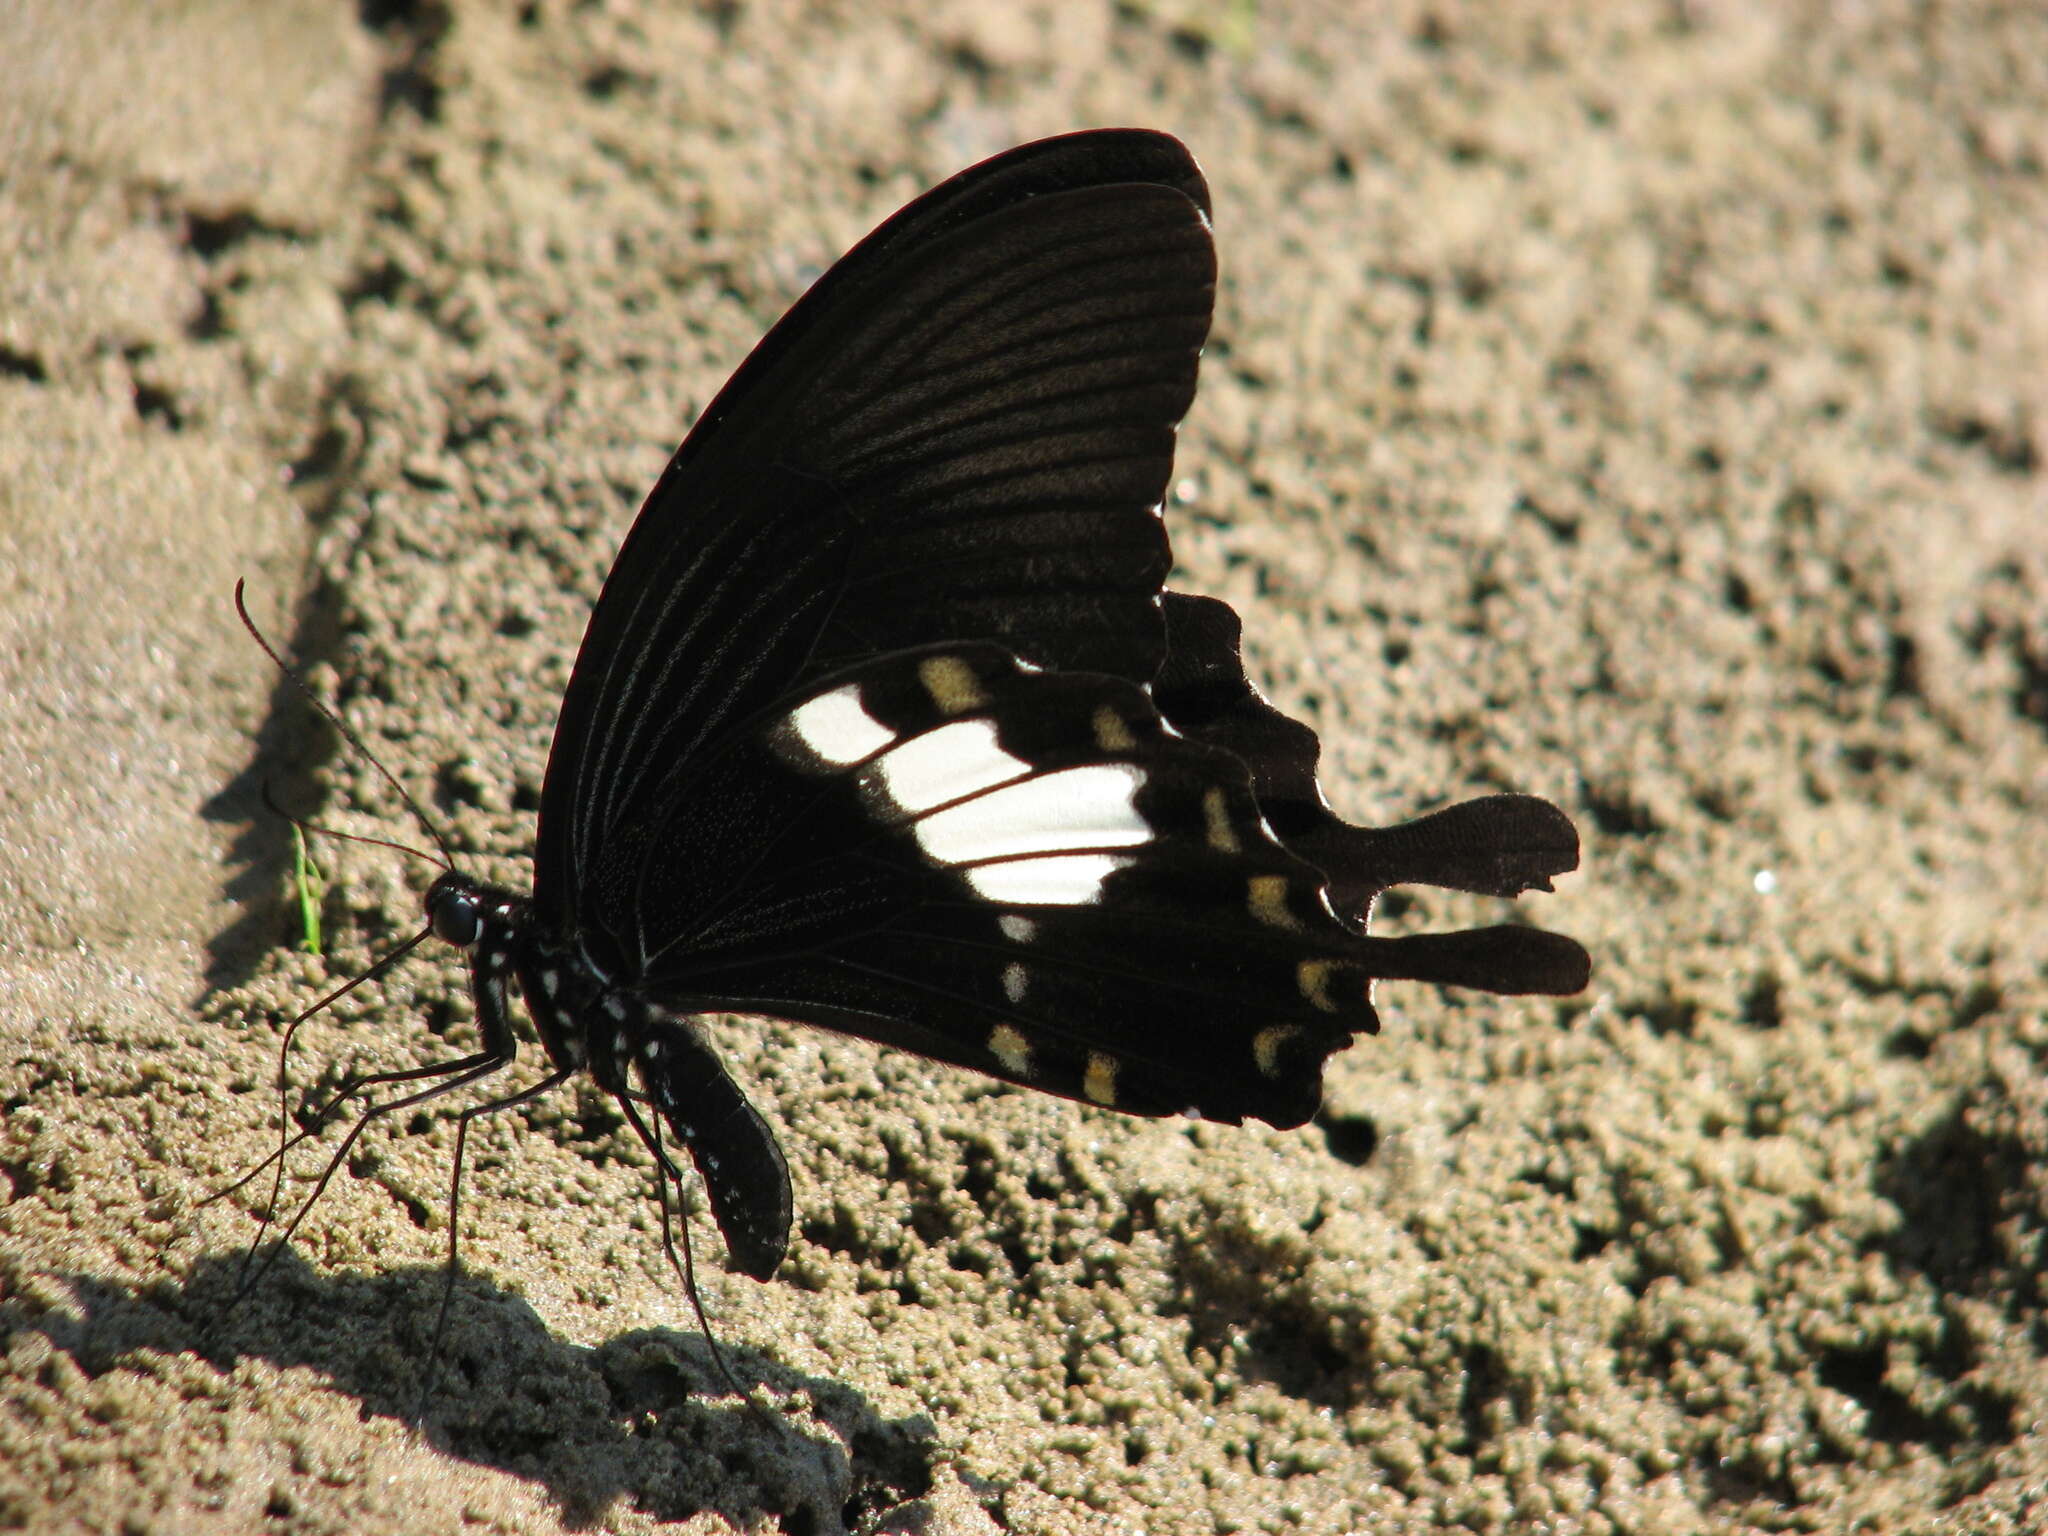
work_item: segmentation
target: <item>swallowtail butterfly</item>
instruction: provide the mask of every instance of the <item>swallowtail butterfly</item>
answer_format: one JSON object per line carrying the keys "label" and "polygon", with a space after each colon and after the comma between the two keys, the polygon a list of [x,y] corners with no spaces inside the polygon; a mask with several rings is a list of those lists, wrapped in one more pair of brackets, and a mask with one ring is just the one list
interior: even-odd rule
{"label": "swallowtail butterfly", "polygon": [[655,1150],[658,1180],[680,1178],[654,1125],[689,1149],[735,1268],[766,1280],[785,1255],[791,1191],[778,1142],[690,1021],[708,1014],[754,1014],[840,1031],[1036,1090],[1134,1114],[1299,1126],[1318,1110],[1324,1059],[1377,1026],[1371,984],[1395,977],[1517,993],[1573,993],[1588,979],[1587,954],[1567,938],[1520,926],[1387,939],[1365,933],[1376,895],[1401,882],[1512,896],[1577,865],[1577,834],[1558,809],[1530,796],[1495,795],[1392,828],[1354,827],[1331,814],[1316,784],[1317,736],[1264,703],[1244,675],[1236,614],[1220,601],[1161,590],[1171,562],[1161,505],[1211,316],[1215,271],[1206,185],[1182,144],[1154,131],[1081,132],[1020,147],[968,169],[909,204],[848,253],[765,336],[681,444],[629,531],[595,607],[562,704],[541,798],[531,896],[445,872],[424,898],[430,932],[468,953],[482,1046],[468,1058],[381,1079],[430,1084],[377,1114],[489,1076],[516,1054],[507,994],[516,982],[555,1069],[518,1101],[587,1069]]}

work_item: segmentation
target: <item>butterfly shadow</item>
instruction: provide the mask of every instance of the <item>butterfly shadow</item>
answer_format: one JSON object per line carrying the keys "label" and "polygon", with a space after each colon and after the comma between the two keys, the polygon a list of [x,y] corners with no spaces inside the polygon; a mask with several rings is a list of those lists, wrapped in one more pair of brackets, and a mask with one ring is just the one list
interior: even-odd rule
{"label": "butterfly shadow", "polygon": [[857,1392],[829,1379],[804,1375],[744,1346],[721,1345],[740,1384],[808,1396],[811,1417],[832,1430],[825,1436],[729,1395],[702,1334],[667,1328],[632,1329],[592,1348],[565,1343],[553,1335],[525,1301],[468,1272],[459,1278],[437,1364],[428,1355],[446,1271],[423,1265],[374,1275],[320,1274],[288,1251],[253,1291],[237,1300],[244,1255],[238,1251],[205,1255],[180,1279],[127,1287],[79,1273],[51,1275],[70,1300],[39,1312],[19,1297],[0,1305],[5,1333],[40,1333],[91,1379],[122,1368],[138,1352],[197,1355],[226,1377],[244,1358],[313,1371],[362,1405],[363,1414],[413,1425],[440,1452],[542,1484],[571,1528],[593,1527],[620,1499],[661,1522],[711,1511],[740,1526],[767,1515],[817,1531],[838,1530],[860,1514],[917,1500],[930,1490],[933,1424],[922,1414],[886,1420]]}

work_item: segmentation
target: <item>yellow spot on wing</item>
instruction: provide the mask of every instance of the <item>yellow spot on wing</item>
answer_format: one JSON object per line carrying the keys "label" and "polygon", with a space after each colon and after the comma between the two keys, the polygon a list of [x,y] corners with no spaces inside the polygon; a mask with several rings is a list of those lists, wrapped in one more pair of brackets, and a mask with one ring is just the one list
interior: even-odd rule
{"label": "yellow spot on wing", "polygon": [[1269,1027],[1257,1033],[1253,1041],[1253,1051],[1255,1062],[1261,1074],[1270,1079],[1281,1076],[1283,1050],[1303,1032],[1298,1026],[1281,1025]]}
{"label": "yellow spot on wing", "polygon": [[1302,996],[1317,1008],[1326,1012],[1338,1012],[1339,1005],[1330,990],[1330,980],[1336,969],[1335,962],[1324,960],[1306,960],[1297,966],[1297,981]]}
{"label": "yellow spot on wing", "polygon": [[1229,818],[1227,797],[1222,787],[1210,787],[1203,794],[1203,808],[1208,846],[1219,852],[1233,854],[1241,852],[1241,845]]}
{"label": "yellow spot on wing", "polygon": [[1100,1051],[1090,1051],[1083,1082],[1083,1093],[1091,1101],[1102,1106],[1113,1106],[1116,1101],[1116,1079],[1119,1066],[1115,1059]]}
{"label": "yellow spot on wing", "polygon": [[1029,1076],[1031,1071],[1031,1049],[1029,1043],[1020,1031],[1004,1023],[995,1027],[990,1033],[988,1045],[991,1052],[1006,1070],[1019,1077]]}
{"label": "yellow spot on wing", "polygon": [[942,715],[958,715],[986,705],[988,698],[972,668],[964,660],[954,656],[935,656],[919,662],[919,678]]}
{"label": "yellow spot on wing", "polygon": [[1099,705],[1093,714],[1093,729],[1098,746],[1105,752],[1128,752],[1136,747],[1136,739],[1125,720],[1110,705]]}
{"label": "yellow spot on wing", "polygon": [[1298,930],[1300,926],[1287,904],[1288,882],[1286,876],[1270,875],[1252,876],[1249,882],[1249,910],[1256,920],[1269,926],[1290,930]]}

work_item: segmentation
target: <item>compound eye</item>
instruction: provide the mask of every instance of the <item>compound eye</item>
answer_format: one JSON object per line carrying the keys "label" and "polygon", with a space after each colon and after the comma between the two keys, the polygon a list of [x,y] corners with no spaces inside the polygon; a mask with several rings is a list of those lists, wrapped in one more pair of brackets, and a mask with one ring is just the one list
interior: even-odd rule
{"label": "compound eye", "polygon": [[481,930],[481,903],[473,893],[444,889],[430,907],[429,918],[431,927],[437,937],[458,948],[466,949],[477,943]]}

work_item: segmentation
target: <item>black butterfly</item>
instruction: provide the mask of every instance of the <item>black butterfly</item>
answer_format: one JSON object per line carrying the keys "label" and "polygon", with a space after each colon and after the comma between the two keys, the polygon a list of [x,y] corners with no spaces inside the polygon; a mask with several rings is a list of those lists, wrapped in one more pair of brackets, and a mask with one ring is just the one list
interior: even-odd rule
{"label": "black butterfly", "polygon": [[519,1101],[587,1068],[677,1178],[641,1107],[649,1104],[692,1155],[736,1268],[766,1280],[784,1256],[792,1214],[788,1175],[774,1136],[689,1021],[694,1014],[761,1014],[845,1032],[1046,1092],[1132,1113],[1302,1125],[1318,1108],[1324,1059],[1378,1024],[1369,993],[1376,977],[1563,995],[1585,985],[1588,957],[1569,939],[1520,926],[1382,940],[1364,934],[1375,895],[1405,881],[1511,896],[1577,865],[1573,826],[1547,801],[1497,795],[1389,829],[1355,827],[1333,817],[1315,784],[1316,735],[1265,704],[1243,674],[1237,616],[1222,602],[1160,590],[1171,561],[1160,508],[1210,320],[1215,272],[1206,186],[1182,144],[1159,133],[1116,129],[1049,138],[980,163],[914,201],[848,253],[779,321],[704,413],[646,500],[600,595],[565,695],[543,790],[531,897],[446,872],[425,896],[431,932],[469,952],[482,1046],[472,1057],[383,1079],[433,1082],[409,1103],[501,1070],[517,1050],[506,995],[515,978],[556,1070]]}

